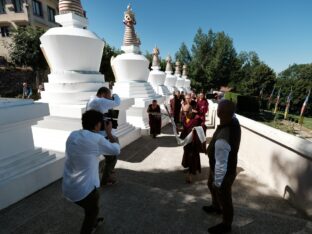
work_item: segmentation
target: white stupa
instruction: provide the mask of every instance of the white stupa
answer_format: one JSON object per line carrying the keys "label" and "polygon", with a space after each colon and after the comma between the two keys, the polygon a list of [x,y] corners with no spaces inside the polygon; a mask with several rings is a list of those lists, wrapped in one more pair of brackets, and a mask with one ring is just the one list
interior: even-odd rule
{"label": "white stupa", "polygon": [[[70,132],[82,128],[81,123],[81,115],[85,110],[86,104],[90,97],[96,95],[97,90],[103,86],[109,86],[104,81],[104,75],[99,72],[104,43],[97,35],[87,29],[88,25],[88,20],[84,17],[82,8],[79,0],[61,0],[59,3],[60,15],[56,16],[56,21],[63,26],[50,29],[40,38],[41,42],[41,47],[49,64],[52,73],[48,76],[49,82],[45,84],[45,90],[42,94],[41,102],[49,103],[50,115],[33,127],[35,145],[47,149],[61,152],[65,152],[65,142]],[[120,109],[119,118],[119,126],[116,132],[122,146],[126,145],[140,137],[140,131],[126,122],[125,112],[134,102],[133,98],[132,99],[122,100],[122,104],[116,109]]]}
{"label": "white stupa", "polygon": [[175,70],[175,75],[177,78],[176,85],[175,85],[177,89],[181,92],[185,92],[184,85],[185,79],[182,78],[181,73],[181,65],[179,60],[177,60],[175,64],[176,65]]}
{"label": "white stupa", "polygon": [[157,94],[149,82],[147,82],[149,75],[149,62],[140,52],[140,41],[137,37],[135,32],[134,25],[136,24],[135,15],[132,10],[130,4],[124,14],[124,19],[125,29],[123,45],[121,49],[124,53],[116,57],[112,57],[111,64],[116,80],[113,91],[122,97],[129,98],[135,98],[135,103],[127,112],[127,121],[137,127],[141,128],[143,134],[148,134],[149,126],[148,121],[147,108],[154,98],[161,104],[165,101],[165,97]]}
{"label": "white stupa", "polygon": [[186,93],[190,93],[192,91],[191,88],[191,82],[189,78],[188,80],[188,73],[187,66],[185,63],[183,66],[182,77],[184,80],[184,88],[186,92]]}
{"label": "white stupa", "polygon": [[170,54],[168,55],[166,59],[166,74],[165,85],[169,90],[171,93],[171,94],[176,91],[178,91],[178,89],[176,87],[177,78],[176,76],[171,73],[173,73],[172,69],[171,60],[172,62]]}
{"label": "white stupa", "polygon": [[150,82],[157,94],[164,96],[169,97],[171,93],[170,92],[168,88],[164,85],[166,77],[166,76],[165,72],[161,71],[160,68],[159,54],[159,50],[155,45],[155,49],[154,47],[153,52],[152,69],[150,72],[148,80]]}

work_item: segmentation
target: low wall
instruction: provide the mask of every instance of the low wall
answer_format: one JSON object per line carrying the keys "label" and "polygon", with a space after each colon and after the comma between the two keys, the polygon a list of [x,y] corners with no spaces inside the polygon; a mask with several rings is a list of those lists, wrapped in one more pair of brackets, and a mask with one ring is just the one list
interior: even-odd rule
{"label": "low wall", "polygon": [[300,138],[286,133],[242,116],[237,115],[242,128],[242,139],[239,154],[239,159],[242,160],[246,169],[254,173],[258,178],[258,180],[277,190],[279,194],[290,201],[294,206],[307,214],[312,219],[312,142]]}

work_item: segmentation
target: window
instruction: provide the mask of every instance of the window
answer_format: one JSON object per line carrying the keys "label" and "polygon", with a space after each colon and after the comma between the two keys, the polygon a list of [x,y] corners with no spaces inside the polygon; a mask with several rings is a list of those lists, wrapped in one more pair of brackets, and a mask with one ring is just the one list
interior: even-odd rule
{"label": "window", "polygon": [[9,37],[9,27],[7,26],[3,26],[1,27],[0,28],[2,38],[3,37]]}
{"label": "window", "polygon": [[23,11],[23,9],[22,0],[12,0],[12,4],[13,2],[15,12],[18,12],[16,13],[21,12]]}
{"label": "window", "polygon": [[0,0],[0,14],[5,14],[6,13],[5,10],[5,0]]}
{"label": "window", "polygon": [[32,0],[32,2],[33,14],[40,17],[43,17],[42,4],[42,3],[36,0]]}
{"label": "window", "polygon": [[52,8],[48,6],[47,8],[48,12],[48,20],[51,22],[55,22],[55,16],[56,12],[55,14],[55,9]]}

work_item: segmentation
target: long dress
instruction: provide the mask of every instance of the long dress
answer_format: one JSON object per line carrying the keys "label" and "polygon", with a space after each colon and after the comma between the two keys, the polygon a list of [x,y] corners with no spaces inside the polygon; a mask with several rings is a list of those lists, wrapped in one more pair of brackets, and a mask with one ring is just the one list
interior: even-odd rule
{"label": "long dress", "polygon": [[176,124],[180,123],[181,120],[180,119],[181,104],[181,98],[177,97],[175,94],[174,96],[170,101],[170,105],[171,113],[174,119],[174,121]]}
{"label": "long dress", "polygon": [[206,115],[208,111],[208,105],[209,105],[207,100],[206,99],[202,99],[197,101],[197,105],[196,110],[198,111],[198,115],[200,116],[202,122],[201,124],[206,135],[206,130],[207,128],[205,123],[206,121]]}
{"label": "long dress", "polygon": [[160,113],[161,113],[160,107],[158,104],[155,109],[152,106],[152,104],[150,104],[147,111],[149,114],[149,118],[150,134],[154,136],[160,134],[161,130],[161,117]]}
{"label": "long dress", "polygon": [[[184,168],[188,168],[190,174],[195,174],[198,172],[200,173],[201,171],[200,154],[202,148],[202,144],[198,138],[196,131],[193,131],[193,138],[192,142],[183,147],[184,152],[183,154],[182,165]],[[184,116],[182,120],[183,126],[183,130],[181,133],[180,138],[182,139],[186,138],[189,133],[192,132],[193,128],[201,125],[201,120],[199,116],[194,114],[193,114],[192,118],[188,119]]]}

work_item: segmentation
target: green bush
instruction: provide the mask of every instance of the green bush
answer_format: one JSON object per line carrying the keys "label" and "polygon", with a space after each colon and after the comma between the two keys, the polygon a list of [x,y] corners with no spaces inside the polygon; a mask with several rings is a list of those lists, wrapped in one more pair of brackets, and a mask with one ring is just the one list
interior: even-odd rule
{"label": "green bush", "polygon": [[237,103],[237,97],[241,94],[237,93],[231,92],[226,92],[224,95],[224,97],[225,99],[233,101],[235,103]]}
{"label": "green bush", "polygon": [[237,112],[240,113],[259,113],[260,110],[258,98],[253,96],[244,96],[240,95],[238,96],[237,97]]}

